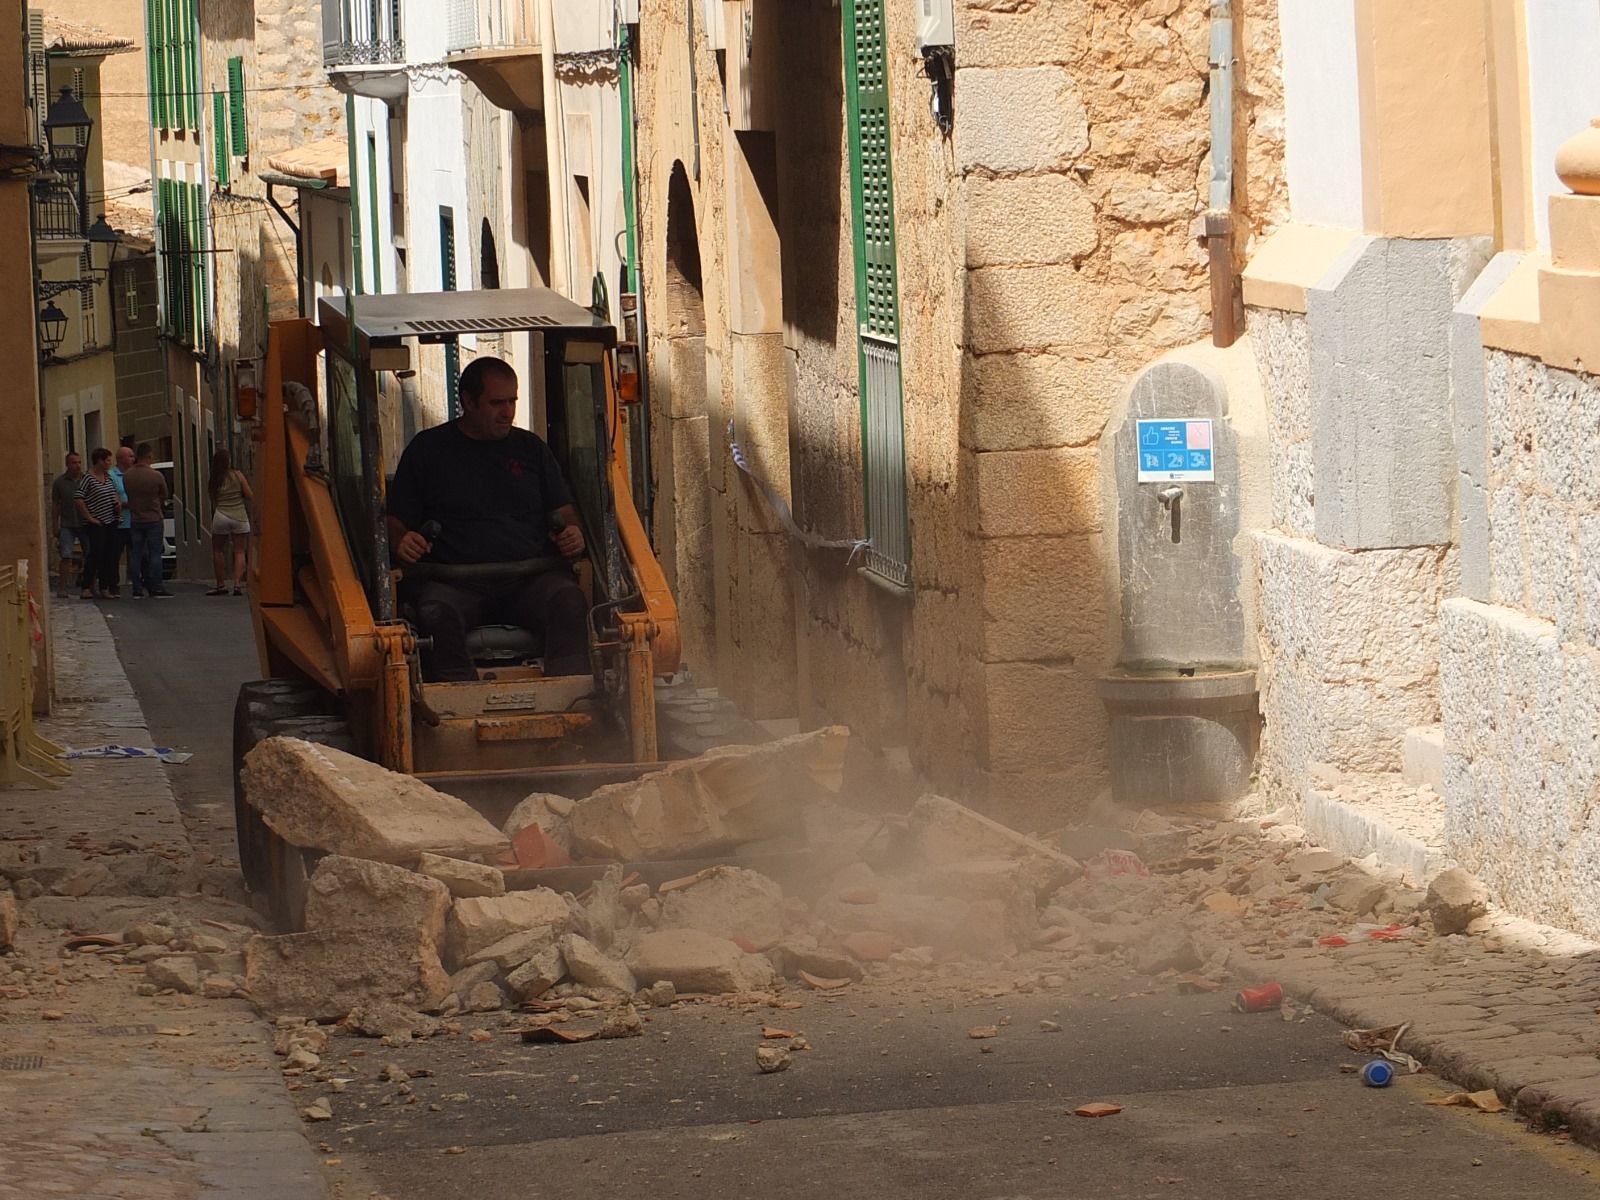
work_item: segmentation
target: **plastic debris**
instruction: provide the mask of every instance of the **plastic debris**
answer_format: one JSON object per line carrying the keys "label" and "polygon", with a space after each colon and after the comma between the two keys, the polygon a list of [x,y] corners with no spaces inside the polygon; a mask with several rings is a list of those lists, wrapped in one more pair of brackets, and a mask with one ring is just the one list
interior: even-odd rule
{"label": "plastic debris", "polygon": [[1493,1088],[1475,1092],[1458,1092],[1426,1101],[1430,1106],[1448,1106],[1471,1107],[1486,1113],[1500,1113],[1506,1111],[1506,1106]]}
{"label": "plastic debris", "polygon": [[1074,1108],[1074,1114],[1082,1117],[1095,1118],[1104,1117],[1117,1114],[1123,1111],[1121,1106],[1116,1104],[1103,1102],[1093,1102]]}
{"label": "plastic debris", "polygon": [[1423,1070],[1422,1064],[1412,1056],[1398,1049],[1398,1044],[1409,1026],[1409,1022],[1378,1028],[1346,1031],[1343,1038],[1344,1044],[1351,1049],[1361,1052],[1379,1055],[1386,1060],[1406,1068],[1408,1073],[1415,1074]]}

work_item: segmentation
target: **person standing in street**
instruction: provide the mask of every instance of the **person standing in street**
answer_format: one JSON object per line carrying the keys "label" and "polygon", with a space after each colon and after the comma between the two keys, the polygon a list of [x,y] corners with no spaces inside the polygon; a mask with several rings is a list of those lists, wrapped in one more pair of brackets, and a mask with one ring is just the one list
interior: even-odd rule
{"label": "person standing in street", "polygon": [[117,599],[117,564],[113,550],[121,506],[116,486],[111,478],[112,452],[102,446],[92,451],[90,470],[79,480],[76,505],[89,539],[81,598]]}
{"label": "person standing in street", "polygon": [[75,451],[65,455],[65,471],[53,481],[51,491],[53,516],[59,557],[59,577],[56,593],[60,598],[70,595],[74,578],[79,589],[86,585],[84,571],[87,555],[87,540],[84,524],[77,507],[77,492],[79,483],[84,473],[82,456]]}
{"label": "person standing in street", "polygon": [[248,482],[243,473],[233,468],[227,450],[219,446],[213,457],[208,489],[213,509],[211,525],[212,549],[216,586],[205,594],[212,596],[228,594],[228,542],[232,540],[232,595],[242,595],[251,527],[248,505],[252,497]]}
{"label": "person standing in street", "polygon": [[113,554],[116,571],[113,590],[120,593],[121,565],[130,545],[132,517],[124,481],[125,473],[134,466],[135,452],[131,446],[123,445],[116,450],[110,476],[116,488],[122,508],[117,525],[113,533]]}
{"label": "person standing in street", "polygon": [[123,482],[128,498],[131,534],[128,561],[128,572],[132,598],[173,596],[163,587],[162,556],[164,537],[164,506],[168,493],[165,478],[152,467],[153,451],[149,443],[141,443],[136,449],[134,465],[124,472]]}

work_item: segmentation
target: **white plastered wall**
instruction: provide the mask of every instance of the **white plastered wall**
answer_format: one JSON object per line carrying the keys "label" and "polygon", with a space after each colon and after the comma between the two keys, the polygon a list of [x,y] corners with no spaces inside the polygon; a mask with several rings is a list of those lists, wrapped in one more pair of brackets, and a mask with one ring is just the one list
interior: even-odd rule
{"label": "white plastered wall", "polygon": [[1591,119],[1600,115],[1600,73],[1594,66],[1600,59],[1600,0],[1525,0],[1528,71],[1532,199],[1538,245],[1549,247],[1548,199],[1552,194],[1566,191],[1554,172],[1555,152],[1563,141],[1587,127]]}
{"label": "white plastered wall", "polygon": [[1363,184],[1355,12],[1355,0],[1281,0],[1280,12],[1287,132],[1285,156],[1292,218],[1297,223],[1359,229],[1363,227]]}

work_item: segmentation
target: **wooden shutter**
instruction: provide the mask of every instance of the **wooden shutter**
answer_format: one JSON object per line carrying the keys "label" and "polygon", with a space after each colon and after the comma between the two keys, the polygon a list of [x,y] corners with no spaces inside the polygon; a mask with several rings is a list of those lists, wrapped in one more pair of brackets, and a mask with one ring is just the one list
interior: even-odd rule
{"label": "wooden shutter", "polygon": [[869,546],[865,557],[868,569],[901,586],[909,585],[910,546],[906,494],[904,417],[898,323],[898,304],[888,78],[883,0],[843,0],[844,56],[852,192],[865,512]]}
{"label": "wooden shutter", "polygon": [[230,170],[231,166],[228,142],[227,107],[227,99],[222,92],[213,93],[212,116],[214,175],[217,186],[223,190],[230,186]]}
{"label": "wooden shutter", "polygon": [[[452,291],[457,290],[456,241],[453,211],[450,207],[440,207],[441,290]],[[460,360],[458,341],[453,339],[445,344],[445,363],[447,410],[452,419],[460,415],[459,386]]]}
{"label": "wooden shutter", "polygon": [[240,56],[228,59],[227,69],[228,73],[230,128],[232,152],[235,157],[243,158],[248,155],[248,131],[246,113],[243,61]]}

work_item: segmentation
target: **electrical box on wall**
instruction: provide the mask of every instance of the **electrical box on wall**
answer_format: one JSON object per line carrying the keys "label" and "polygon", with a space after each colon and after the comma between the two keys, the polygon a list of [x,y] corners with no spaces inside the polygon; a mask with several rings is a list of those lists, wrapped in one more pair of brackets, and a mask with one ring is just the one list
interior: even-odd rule
{"label": "electrical box on wall", "polygon": [[935,47],[949,47],[955,44],[955,25],[953,0],[918,0],[919,10],[917,44],[919,51]]}

